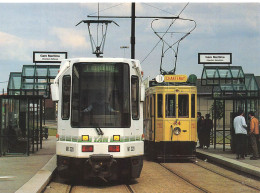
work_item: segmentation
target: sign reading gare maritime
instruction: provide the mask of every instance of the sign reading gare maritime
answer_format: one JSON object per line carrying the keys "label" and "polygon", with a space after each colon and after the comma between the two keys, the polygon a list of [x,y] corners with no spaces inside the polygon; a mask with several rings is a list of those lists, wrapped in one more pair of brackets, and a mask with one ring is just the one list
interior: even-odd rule
{"label": "sign reading gare maritime", "polygon": [[230,53],[199,53],[198,56],[198,63],[201,64],[231,64],[232,62],[232,54]]}
{"label": "sign reading gare maritime", "polygon": [[67,52],[33,52],[33,62],[36,63],[62,63],[60,62],[64,59],[67,59]]}

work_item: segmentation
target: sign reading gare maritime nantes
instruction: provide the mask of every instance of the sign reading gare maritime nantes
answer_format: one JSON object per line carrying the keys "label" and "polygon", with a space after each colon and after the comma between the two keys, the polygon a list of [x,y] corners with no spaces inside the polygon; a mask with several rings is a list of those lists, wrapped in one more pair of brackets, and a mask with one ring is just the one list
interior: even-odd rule
{"label": "sign reading gare maritime nantes", "polygon": [[33,52],[33,62],[36,63],[62,63],[60,62],[64,59],[67,59],[67,52]]}
{"label": "sign reading gare maritime nantes", "polygon": [[232,54],[230,53],[199,53],[198,56],[198,63],[201,64],[231,64],[232,62]]}

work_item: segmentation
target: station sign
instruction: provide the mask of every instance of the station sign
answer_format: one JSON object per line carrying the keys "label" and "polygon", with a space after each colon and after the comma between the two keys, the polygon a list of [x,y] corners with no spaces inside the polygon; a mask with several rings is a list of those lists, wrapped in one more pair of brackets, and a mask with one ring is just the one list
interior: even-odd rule
{"label": "station sign", "polygon": [[232,62],[232,53],[198,53],[198,64],[231,64]]}
{"label": "station sign", "polygon": [[187,75],[165,75],[164,78],[164,82],[187,82]]}
{"label": "station sign", "polygon": [[62,63],[60,62],[64,59],[67,59],[67,52],[33,52],[33,62],[36,63]]}

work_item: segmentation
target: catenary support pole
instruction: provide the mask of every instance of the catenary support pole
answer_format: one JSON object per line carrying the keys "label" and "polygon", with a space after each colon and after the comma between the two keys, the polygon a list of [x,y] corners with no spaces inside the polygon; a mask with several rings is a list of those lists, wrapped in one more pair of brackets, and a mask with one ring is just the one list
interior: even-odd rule
{"label": "catenary support pole", "polygon": [[131,59],[135,59],[135,3],[132,3],[132,7],[131,12],[132,12],[131,17]]}

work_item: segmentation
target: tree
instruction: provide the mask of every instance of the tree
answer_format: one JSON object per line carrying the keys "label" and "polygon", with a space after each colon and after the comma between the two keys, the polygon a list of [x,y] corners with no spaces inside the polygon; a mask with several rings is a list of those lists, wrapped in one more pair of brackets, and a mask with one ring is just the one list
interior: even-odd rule
{"label": "tree", "polygon": [[[212,105],[210,109],[212,112],[212,118],[213,118],[215,117],[215,113],[216,113],[216,119],[219,120],[223,118],[224,112],[224,108],[223,101],[221,100],[215,100],[216,104],[214,107],[214,102]],[[215,107],[217,108],[214,108]]]}

